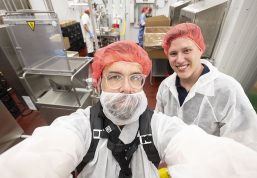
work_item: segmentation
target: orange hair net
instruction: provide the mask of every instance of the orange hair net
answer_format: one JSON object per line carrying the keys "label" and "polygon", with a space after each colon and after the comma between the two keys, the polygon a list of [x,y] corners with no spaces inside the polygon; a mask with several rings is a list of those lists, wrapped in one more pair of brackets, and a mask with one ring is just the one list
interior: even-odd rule
{"label": "orange hair net", "polygon": [[146,6],[144,6],[141,11],[141,13],[143,13],[147,11],[149,8],[149,11],[152,10],[150,7]]}
{"label": "orange hair net", "polygon": [[202,35],[200,27],[195,24],[191,23],[184,23],[176,25],[169,30],[165,35],[163,41],[162,46],[164,49],[165,54],[167,55],[172,41],[178,38],[188,38],[192,40],[204,53],[205,49],[205,46],[204,39]]}
{"label": "orange hair net", "polygon": [[100,78],[105,67],[115,62],[123,61],[130,62],[135,62],[141,65],[143,72],[146,76],[150,73],[152,65],[151,61],[148,55],[145,50],[132,41],[126,41],[128,40],[124,41],[118,41],[96,51],[94,55],[94,57],[92,65],[93,76],[92,76],[95,81],[98,82],[99,78]]}
{"label": "orange hair net", "polygon": [[90,15],[90,8],[89,10],[88,8],[84,10],[84,14],[85,13],[89,15]]}

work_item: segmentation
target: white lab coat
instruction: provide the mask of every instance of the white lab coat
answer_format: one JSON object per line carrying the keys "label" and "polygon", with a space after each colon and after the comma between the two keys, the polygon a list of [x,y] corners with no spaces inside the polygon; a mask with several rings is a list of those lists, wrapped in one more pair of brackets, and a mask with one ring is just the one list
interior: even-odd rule
{"label": "white lab coat", "polygon": [[93,28],[90,17],[88,14],[84,13],[81,17],[81,22],[80,22],[81,24],[82,32],[84,40],[85,44],[86,42],[87,47],[87,51],[88,53],[92,53],[94,51],[93,42],[93,38],[90,38],[90,36],[88,32],[84,29],[84,25],[87,25],[88,28],[91,33],[94,34]]}
{"label": "white lab coat", "polygon": [[[161,158],[168,164],[168,168],[173,178],[198,178],[202,177],[215,178],[250,178],[257,177],[257,153],[249,148],[237,143],[230,139],[215,137],[207,134],[199,128],[195,126],[188,126],[182,122],[182,120],[175,117],[171,118],[160,113],[154,113],[151,123],[153,139]],[[89,120],[90,112],[89,108],[84,110],[80,109],[69,116],[65,116],[57,119],[51,126],[47,126],[36,129],[32,136],[4,153],[0,158],[0,168],[1,178],[64,178],[70,177],[70,173],[81,161],[88,149],[91,141],[91,132]],[[94,159],[85,167],[80,176],[84,178],[118,178],[120,168],[118,164],[107,147],[106,139],[101,139],[98,144]],[[157,170],[154,166],[148,159],[141,144],[133,156],[131,162],[132,174],[132,178],[155,178],[159,177]],[[131,129],[135,131],[125,135],[124,139],[128,140],[134,136],[137,129]],[[122,131],[129,133],[130,129],[127,130],[125,125]]]}
{"label": "white lab coat", "polygon": [[206,60],[201,60],[210,70],[209,72],[201,76],[191,89],[185,99],[184,103],[180,106],[178,98],[178,93],[175,84],[177,74],[175,73],[168,77],[161,83],[157,93],[157,99],[156,110],[164,113],[170,116],[177,116],[183,119],[184,122],[188,124],[193,124],[197,125],[210,134],[232,138],[256,150],[257,150],[257,116],[255,111],[239,83],[231,77],[220,72]]}

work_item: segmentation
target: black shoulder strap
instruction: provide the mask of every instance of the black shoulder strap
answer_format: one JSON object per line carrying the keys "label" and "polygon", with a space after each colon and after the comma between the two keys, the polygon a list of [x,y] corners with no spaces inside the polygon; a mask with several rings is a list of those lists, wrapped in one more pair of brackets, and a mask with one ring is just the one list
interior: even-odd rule
{"label": "black shoulder strap", "polygon": [[98,117],[98,115],[100,111],[101,107],[100,103],[99,101],[96,105],[91,107],[90,110],[90,120],[92,135],[91,143],[89,149],[87,153],[84,157],[80,164],[76,167],[77,174],[79,174],[87,164],[89,162],[92,160],[93,160],[95,153],[100,137],[101,131],[103,128],[103,123],[102,119]]}
{"label": "black shoulder strap", "polygon": [[[160,160],[159,154],[153,142],[152,136],[151,121],[153,113],[153,111],[148,108],[147,108],[145,112],[140,116],[139,123],[139,128],[140,134],[139,138],[140,144],[142,144],[145,151],[149,160],[158,168],[158,167]],[[101,111],[101,105],[99,101],[95,106],[91,107],[90,112],[90,121],[92,134],[92,138],[91,143],[89,149],[87,153],[84,157],[81,163],[77,166],[76,171],[76,175],[78,175],[83,169],[87,164],[89,162],[94,158],[95,153],[99,140],[101,137],[101,132],[103,129],[103,121],[98,115]]]}
{"label": "black shoulder strap", "polygon": [[153,111],[148,108],[147,108],[145,112],[141,115],[139,122],[139,126],[140,136],[139,135],[140,144],[142,144],[145,151],[149,160],[158,168],[158,166],[160,162],[160,157],[158,152],[153,142],[151,125],[151,121],[153,113]]}

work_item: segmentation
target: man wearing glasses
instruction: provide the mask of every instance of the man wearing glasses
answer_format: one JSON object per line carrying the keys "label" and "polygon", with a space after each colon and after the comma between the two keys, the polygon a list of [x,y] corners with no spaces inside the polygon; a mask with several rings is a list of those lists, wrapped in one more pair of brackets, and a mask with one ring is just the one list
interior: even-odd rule
{"label": "man wearing glasses", "polygon": [[[145,79],[151,69],[151,62],[147,54],[141,47],[130,41],[121,41],[112,44],[97,51],[92,65],[93,77],[101,91],[100,102],[94,106],[78,110],[70,115],[57,118],[50,126],[38,128],[32,136],[6,152],[0,156],[0,163],[1,177],[14,178],[18,177],[35,178],[66,178],[70,177],[72,172],[74,176],[85,178],[159,178],[157,167],[160,159],[166,162],[169,171],[172,178],[227,178],[231,177],[244,178],[250,178],[257,177],[257,153],[250,149],[228,138],[221,138],[209,135],[196,126],[188,126],[180,119],[176,117],[171,118],[161,113],[153,112],[147,108],[147,99],[143,90]],[[78,172],[73,172],[76,167]]]}

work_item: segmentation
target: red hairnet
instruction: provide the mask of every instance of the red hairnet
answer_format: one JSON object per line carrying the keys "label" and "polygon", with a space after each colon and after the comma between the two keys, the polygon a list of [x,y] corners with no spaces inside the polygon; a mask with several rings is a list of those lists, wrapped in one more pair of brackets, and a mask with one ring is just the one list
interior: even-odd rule
{"label": "red hairnet", "polygon": [[162,46],[164,49],[165,54],[167,55],[172,41],[176,39],[181,37],[186,38],[190,38],[204,53],[205,49],[205,45],[203,37],[201,31],[200,27],[195,24],[191,23],[184,23],[176,25],[169,30],[165,35],[163,41]]}
{"label": "red hairnet", "polygon": [[149,9],[150,11],[150,7],[148,6],[144,6],[141,11],[141,13],[143,13]]}
{"label": "red hairnet", "polygon": [[143,74],[148,75],[150,73],[152,65],[151,61],[148,55],[145,50],[132,41],[118,41],[96,51],[94,55],[93,63],[92,64],[93,78],[97,81],[99,80],[105,67],[115,62],[123,61],[130,62],[135,62],[141,65],[143,72]]}
{"label": "red hairnet", "polygon": [[84,14],[85,13],[89,15],[90,15],[90,8],[89,10],[88,8],[84,10]]}

